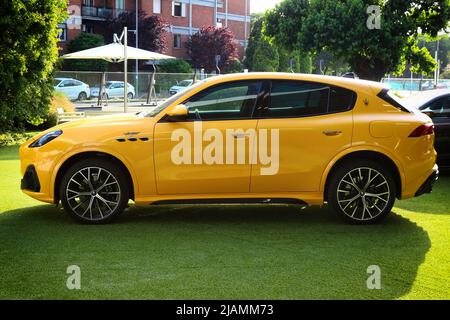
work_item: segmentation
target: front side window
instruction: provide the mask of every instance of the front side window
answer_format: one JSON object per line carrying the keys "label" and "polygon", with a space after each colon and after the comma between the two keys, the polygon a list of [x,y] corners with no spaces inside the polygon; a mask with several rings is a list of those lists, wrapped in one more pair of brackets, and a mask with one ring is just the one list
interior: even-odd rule
{"label": "front side window", "polygon": [[430,103],[424,110],[425,111],[431,111],[437,116],[440,114],[446,114],[450,113],[450,96],[446,96],[441,98],[440,98]]}
{"label": "front side window", "polygon": [[184,103],[188,109],[189,114],[188,118],[192,120],[194,119],[203,120],[240,119],[251,118],[263,81],[238,81],[228,83],[220,84],[206,89],[195,95],[186,101]]}

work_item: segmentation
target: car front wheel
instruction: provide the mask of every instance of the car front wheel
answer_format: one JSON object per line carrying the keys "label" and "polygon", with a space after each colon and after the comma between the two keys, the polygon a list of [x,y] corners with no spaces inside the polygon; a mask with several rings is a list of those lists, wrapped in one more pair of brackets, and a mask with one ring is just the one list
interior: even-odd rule
{"label": "car front wheel", "polygon": [[396,187],[391,171],[374,161],[362,159],[356,159],[345,163],[336,170],[331,178],[327,193],[328,203],[331,209],[347,222],[355,224],[368,224],[378,222],[385,218],[392,208],[395,201]]}
{"label": "car front wheel", "polygon": [[107,160],[93,158],[95,159],[87,159],[75,164],[66,171],[61,182],[60,197],[64,210],[71,216],[82,223],[93,224],[107,223],[114,219],[122,213],[127,205],[128,201],[127,179],[122,171],[115,165]]}
{"label": "car front wheel", "polygon": [[84,92],[80,92],[78,96],[78,100],[81,101],[83,101],[87,99],[87,94]]}

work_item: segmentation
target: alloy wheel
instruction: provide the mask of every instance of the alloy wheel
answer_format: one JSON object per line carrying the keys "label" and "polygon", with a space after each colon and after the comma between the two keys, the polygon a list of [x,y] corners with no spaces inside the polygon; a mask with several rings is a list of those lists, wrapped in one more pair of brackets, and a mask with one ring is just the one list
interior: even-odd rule
{"label": "alloy wheel", "polygon": [[378,171],[372,168],[366,167],[360,167],[349,171],[339,182],[337,190],[337,201],[342,211],[350,218],[355,220],[364,221],[372,220],[381,214],[389,203],[390,193],[389,184],[384,176]]}
{"label": "alloy wheel", "polygon": [[103,220],[112,214],[117,208],[120,201],[121,191],[119,183],[112,173],[103,168],[97,167],[87,167],[79,170],[72,175],[65,189],[67,201],[72,211],[77,215],[83,219],[92,221]]}

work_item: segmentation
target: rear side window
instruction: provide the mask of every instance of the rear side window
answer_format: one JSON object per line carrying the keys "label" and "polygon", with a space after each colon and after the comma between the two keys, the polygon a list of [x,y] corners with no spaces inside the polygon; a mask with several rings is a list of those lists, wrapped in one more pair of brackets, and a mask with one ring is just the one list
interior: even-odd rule
{"label": "rear side window", "polygon": [[326,113],[327,108],[329,91],[329,87],[321,84],[293,81],[272,81],[272,87],[269,105],[267,109],[265,109],[264,115],[270,117],[294,117]]}
{"label": "rear side window", "polygon": [[273,80],[272,85],[270,100],[267,107],[263,109],[262,116],[278,118],[281,117],[300,117],[346,111],[352,109],[356,101],[356,95],[353,91],[324,84],[311,82],[281,80]]}

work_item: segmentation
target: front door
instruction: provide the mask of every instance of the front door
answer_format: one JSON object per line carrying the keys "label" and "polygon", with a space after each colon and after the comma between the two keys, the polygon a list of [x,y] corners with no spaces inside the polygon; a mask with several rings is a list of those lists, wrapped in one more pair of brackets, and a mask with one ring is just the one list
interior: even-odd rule
{"label": "front door", "polygon": [[154,127],[155,172],[158,194],[212,194],[249,192],[250,184],[251,160],[253,156],[253,146],[257,120],[251,119],[254,109],[260,99],[262,81],[235,81],[220,84],[209,87],[193,96],[183,103],[188,108],[189,114],[185,121],[177,122],[168,121],[164,116]]}

